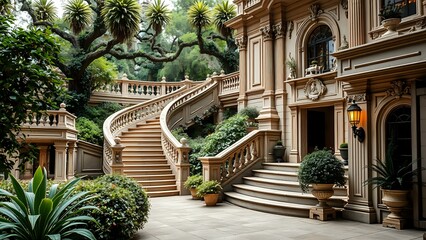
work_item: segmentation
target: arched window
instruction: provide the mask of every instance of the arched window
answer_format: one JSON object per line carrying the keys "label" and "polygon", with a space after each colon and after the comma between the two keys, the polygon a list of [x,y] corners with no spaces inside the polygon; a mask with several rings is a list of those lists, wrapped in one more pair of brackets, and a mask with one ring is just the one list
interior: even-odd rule
{"label": "arched window", "polygon": [[382,8],[386,8],[389,4],[399,6],[401,7],[401,17],[405,17],[416,14],[416,0],[382,0]]}
{"label": "arched window", "polygon": [[307,50],[308,48],[307,55],[307,67],[316,63],[318,66],[322,66],[324,72],[329,71],[332,67],[333,58],[330,54],[334,52],[334,42],[332,38],[332,33],[330,28],[325,25],[321,25],[314,29],[309,38],[308,43]]}
{"label": "arched window", "polygon": [[412,160],[411,127],[411,108],[408,106],[401,106],[391,111],[386,120],[386,153],[391,155],[394,162],[394,166],[397,166],[406,162]]}

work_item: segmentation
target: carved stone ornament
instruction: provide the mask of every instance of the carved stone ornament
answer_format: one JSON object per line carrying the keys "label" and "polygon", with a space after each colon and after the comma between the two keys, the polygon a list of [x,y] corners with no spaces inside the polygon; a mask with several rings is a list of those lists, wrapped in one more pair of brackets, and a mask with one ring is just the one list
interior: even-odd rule
{"label": "carved stone ornament", "polygon": [[247,37],[245,36],[237,38],[236,37],[235,42],[236,44],[240,50],[245,49],[246,49],[247,43]]}
{"label": "carved stone ornament", "polygon": [[273,31],[275,38],[279,38],[285,36],[286,29],[286,25],[281,23],[277,23],[279,24],[273,25]]}
{"label": "carved stone ornament", "polygon": [[358,102],[362,102],[366,101],[366,94],[364,93],[362,94],[350,95],[346,96],[346,99],[347,103],[352,103],[354,101]]}
{"label": "carved stone ornament", "polygon": [[340,3],[342,7],[345,11],[345,15],[347,19],[348,17],[348,0],[341,0]]}
{"label": "carved stone ornament", "polygon": [[319,15],[323,12],[320,8],[320,5],[317,3],[313,4],[309,7],[310,14],[310,18],[312,21],[316,21],[317,20]]}
{"label": "carved stone ornament", "polygon": [[314,101],[319,99],[320,96],[324,95],[327,90],[326,86],[324,85],[322,81],[316,78],[311,78],[306,84],[304,90],[305,96],[310,99]]}
{"label": "carved stone ornament", "polygon": [[266,41],[266,39],[271,39],[273,34],[273,32],[270,26],[268,25],[261,27],[260,30],[262,34]]}
{"label": "carved stone ornament", "polygon": [[289,30],[289,38],[290,40],[292,36],[292,32],[294,29],[294,22],[293,21],[289,21],[288,25],[289,27],[288,26]]}
{"label": "carved stone ornament", "polygon": [[410,94],[410,88],[404,80],[397,80],[391,82],[391,88],[386,91],[386,96],[393,96],[399,98],[403,95]]}

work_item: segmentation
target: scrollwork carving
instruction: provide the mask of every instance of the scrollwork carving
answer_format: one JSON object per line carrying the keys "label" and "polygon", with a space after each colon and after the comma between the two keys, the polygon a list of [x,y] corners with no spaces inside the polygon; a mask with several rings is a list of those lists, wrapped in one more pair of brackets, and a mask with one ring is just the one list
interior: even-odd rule
{"label": "scrollwork carving", "polygon": [[317,21],[319,15],[323,12],[320,8],[320,5],[318,3],[314,3],[316,4],[312,4],[309,8],[310,14],[310,19],[313,21]]}
{"label": "scrollwork carving", "polygon": [[306,84],[304,88],[304,92],[306,97],[314,101],[319,99],[320,96],[324,95],[327,90],[326,86],[324,85],[322,81],[316,78],[311,78]]}
{"label": "scrollwork carving", "polygon": [[245,50],[247,45],[247,37],[245,36],[237,38],[236,37],[235,42],[236,44],[240,50]]}
{"label": "scrollwork carving", "polygon": [[267,40],[272,39],[273,35],[273,32],[270,26],[268,25],[261,27],[260,30],[262,34],[266,41]]}
{"label": "scrollwork carving", "polygon": [[292,36],[292,32],[294,29],[294,22],[293,21],[289,21],[288,25],[289,27],[289,38],[290,40]]}
{"label": "scrollwork carving", "polygon": [[410,93],[410,88],[406,82],[407,81],[401,80],[391,81],[391,88],[389,88],[386,92],[386,96],[393,96],[399,98],[403,95],[409,95]]}
{"label": "scrollwork carving", "polygon": [[277,23],[279,24],[273,25],[273,30],[272,28],[275,38],[279,38],[285,36],[286,29],[286,25],[282,23]]}
{"label": "scrollwork carving", "polygon": [[346,99],[347,103],[352,103],[354,101],[358,102],[362,102],[366,101],[366,93],[361,93],[363,94],[358,94],[350,95],[346,96]]}

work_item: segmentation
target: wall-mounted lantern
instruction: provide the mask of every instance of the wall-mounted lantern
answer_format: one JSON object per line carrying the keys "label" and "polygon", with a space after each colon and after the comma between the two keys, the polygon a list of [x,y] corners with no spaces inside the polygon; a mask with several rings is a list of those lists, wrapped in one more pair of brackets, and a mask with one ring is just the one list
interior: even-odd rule
{"label": "wall-mounted lantern", "polygon": [[360,122],[361,114],[362,110],[353,100],[353,102],[349,107],[347,110],[348,114],[348,119],[350,123],[352,126],[353,133],[355,138],[359,138],[358,139],[359,142],[363,142],[365,138],[365,132],[363,128],[361,127],[357,127],[357,126]]}

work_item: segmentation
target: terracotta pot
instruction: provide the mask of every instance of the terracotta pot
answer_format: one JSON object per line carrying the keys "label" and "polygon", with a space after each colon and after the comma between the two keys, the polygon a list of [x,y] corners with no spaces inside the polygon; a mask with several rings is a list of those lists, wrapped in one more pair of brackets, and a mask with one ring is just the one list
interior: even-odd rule
{"label": "terracotta pot", "polygon": [[197,193],[197,192],[196,188],[190,188],[190,192],[191,192],[192,199],[197,200],[201,199],[199,198],[201,197],[198,197],[196,193]]}
{"label": "terracotta pot", "polygon": [[204,194],[204,199],[206,206],[215,206],[218,200],[218,198],[219,194],[206,194],[205,196]]}
{"label": "terracotta pot", "polygon": [[402,219],[401,212],[409,203],[408,198],[409,190],[392,190],[382,189],[383,196],[382,199],[383,203],[388,207],[391,212],[388,216],[388,218],[397,219]]}
{"label": "terracotta pot", "polygon": [[333,196],[334,192],[333,188],[334,184],[312,184],[313,188],[312,192],[311,190],[312,195],[313,195],[317,198],[319,202],[316,206],[320,208],[330,208],[326,201],[332,196]]}

